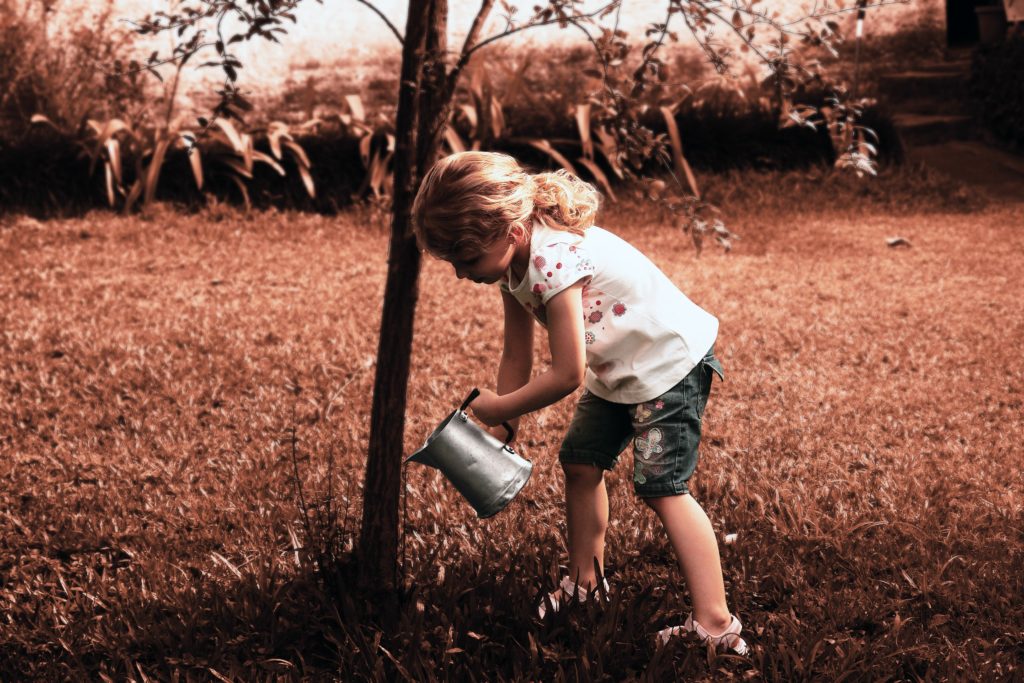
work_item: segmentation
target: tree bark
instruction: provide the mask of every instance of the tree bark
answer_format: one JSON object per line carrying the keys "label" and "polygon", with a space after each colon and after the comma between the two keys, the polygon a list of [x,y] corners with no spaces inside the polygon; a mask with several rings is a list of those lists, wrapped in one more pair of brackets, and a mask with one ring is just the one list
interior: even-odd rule
{"label": "tree bark", "polygon": [[390,245],[373,395],[369,446],[363,493],[363,516],[357,554],[360,586],[372,593],[394,596],[397,585],[399,525],[398,517],[406,404],[421,257],[410,224],[411,207],[423,174],[438,152],[441,128],[436,118],[451,105],[445,88],[434,88],[439,69],[443,85],[447,24],[447,0],[410,0],[403,50],[396,123],[396,148],[394,158],[394,191]]}

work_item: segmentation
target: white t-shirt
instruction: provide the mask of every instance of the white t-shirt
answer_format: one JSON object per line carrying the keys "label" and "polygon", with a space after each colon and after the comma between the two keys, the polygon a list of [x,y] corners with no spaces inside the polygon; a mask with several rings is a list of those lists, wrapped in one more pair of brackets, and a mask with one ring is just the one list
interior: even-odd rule
{"label": "white t-shirt", "polygon": [[546,327],[545,305],[554,295],[581,280],[585,281],[582,290],[587,366],[585,387],[597,396],[617,403],[634,404],[652,400],[672,388],[696,366],[712,346],[717,336],[718,320],[686,297],[656,265],[637,249],[614,234],[596,226],[588,229],[583,236],[552,228],[535,220],[530,248],[530,265],[524,279],[517,283],[511,269],[500,282],[501,291],[509,292]]}

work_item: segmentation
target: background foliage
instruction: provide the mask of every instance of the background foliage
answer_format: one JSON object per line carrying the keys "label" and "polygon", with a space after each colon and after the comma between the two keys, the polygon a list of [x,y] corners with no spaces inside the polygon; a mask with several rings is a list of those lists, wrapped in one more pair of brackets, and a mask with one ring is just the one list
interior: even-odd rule
{"label": "background foliage", "polygon": [[1004,42],[979,47],[974,53],[971,68],[970,88],[972,99],[982,122],[998,140],[1018,150],[1024,149],[1024,36],[1018,32]]}
{"label": "background foliage", "polygon": [[[113,0],[97,3],[74,3],[57,0],[8,0],[0,5],[0,150],[28,133],[33,115],[42,114],[65,130],[76,131],[85,126],[86,119],[126,118],[140,122],[149,116],[145,80],[141,74],[121,78],[110,72],[110,65],[129,63],[134,49],[134,35],[120,20]],[[54,17],[59,10],[64,28],[54,26]]]}
{"label": "background foliage", "polygon": [[[175,90],[176,76],[168,73],[163,84],[105,76],[95,60],[66,61],[66,54],[98,54],[112,64],[130,68],[131,36],[110,28],[109,6],[92,27],[68,35],[67,44],[44,40],[31,12],[13,18],[0,50],[13,55],[0,79],[8,104],[0,132],[0,203],[8,210],[27,211],[37,216],[74,215],[105,204],[123,208],[136,179],[146,177],[160,139],[170,136],[153,197],[196,209],[212,199],[241,204],[246,199],[231,176],[217,177],[216,167],[206,174],[209,185],[199,190],[181,137],[197,130],[195,119],[209,103],[202,99],[192,101]],[[333,213],[360,198],[385,194],[384,178],[374,179],[374,164],[388,166],[388,135],[393,132],[396,54],[362,62],[308,63],[296,72],[305,75],[279,93],[265,93],[253,99],[255,107],[241,131],[253,136],[256,150],[271,154],[264,132],[277,121],[288,125],[309,158],[314,197],[310,195],[292,159],[283,160],[284,179],[268,165],[257,163],[243,182],[252,205]],[[657,132],[666,131],[658,106],[672,105],[687,159],[698,173],[746,168],[803,168],[834,163],[835,153],[827,133],[800,127],[778,128],[778,113],[769,91],[751,71],[733,81],[717,77],[696,51],[679,48],[670,53],[666,81],[645,95],[650,112],[645,123]],[[581,155],[582,142],[576,116],[580,96],[598,84],[587,68],[590,53],[584,47],[519,47],[497,44],[489,48],[473,83],[460,91],[458,109],[452,123],[465,142],[514,153],[525,162],[538,166],[555,166],[551,156],[539,151],[530,141],[547,140],[557,152],[573,160]],[[903,153],[884,106],[867,109],[862,122],[878,133],[881,164],[899,163]],[[122,174],[120,186],[104,177],[109,153],[85,124],[91,118],[100,127],[123,120],[131,133],[117,133]],[[473,108],[478,119],[489,113],[477,101],[481,95],[500,112],[500,127],[475,126],[465,113]],[[61,105],[69,81],[93,85]],[[26,64],[50,64],[47,78],[25,75]],[[598,155],[594,161],[601,172],[614,179],[605,157]],[[55,125],[30,124],[34,114],[41,114]],[[809,103],[823,104],[822,94],[803,93]],[[90,68],[90,78],[80,78],[76,68]],[[882,39],[880,45],[900,41],[898,34]],[[848,69],[849,64],[837,61],[829,69]],[[592,173],[582,164],[577,170],[586,177]],[[355,121],[354,96],[362,115]]]}

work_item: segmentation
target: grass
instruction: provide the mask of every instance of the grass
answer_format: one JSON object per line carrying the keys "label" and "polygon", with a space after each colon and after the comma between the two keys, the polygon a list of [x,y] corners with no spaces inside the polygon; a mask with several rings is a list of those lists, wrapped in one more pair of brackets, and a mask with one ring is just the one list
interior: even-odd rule
{"label": "grass", "polygon": [[[521,449],[535,464],[534,479],[506,512],[482,522],[431,469],[408,469],[403,603],[398,625],[384,632],[361,596],[345,584],[347,555],[358,521],[376,334],[385,269],[386,233],[363,216],[156,212],[143,219],[102,214],[45,223],[13,217],[0,224],[0,350],[0,454],[0,680],[141,680],[439,679],[982,680],[1019,678],[1021,656],[1024,481],[1019,467],[1024,370],[1019,269],[1024,206],[986,205],[925,172],[909,170],[872,185],[811,174],[747,174],[701,179],[742,238],[728,255],[709,248],[701,258],[652,206],[609,206],[601,220],[651,255],[684,291],[722,320],[717,351],[728,379],[714,386],[694,490],[721,535],[737,533],[737,542],[722,547],[730,605],[744,621],[754,653],[747,661],[709,656],[692,640],[655,651],[652,633],[686,614],[687,593],[653,515],[632,496],[628,460],[608,477],[612,509],[607,568],[615,590],[609,610],[573,609],[544,624],[529,616],[565,561],[556,447],[572,411],[568,400],[524,419]],[[501,339],[495,292],[454,279],[445,264],[428,260],[423,273],[405,441],[415,445],[473,384],[491,386]],[[297,467],[306,503],[324,515],[330,500],[340,534],[332,540],[304,534],[293,471]],[[306,550],[315,542],[329,542],[341,560],[334,582],[317,582]],[[909,249],[885,246],[894,234],[909,240]]]}

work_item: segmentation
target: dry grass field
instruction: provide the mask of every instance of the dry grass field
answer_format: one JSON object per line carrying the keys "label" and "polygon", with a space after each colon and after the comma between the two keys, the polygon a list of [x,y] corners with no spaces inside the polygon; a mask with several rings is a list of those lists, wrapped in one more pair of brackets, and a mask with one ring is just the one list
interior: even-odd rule
{"label": "dry grass field", "polygon": [[[1021,469],[1024,319],[1024,206],[973,205],[963,192],[932,181],[888,179],[892,192],[835,181],[821,189],[804,176],[746,175],[706,181],[742,238],[728,255],[709,246],[698,259],[686,239],[645,205],[611,205],[599,221],[645,250],[692,298],[722,320],[716,351],[727,370],[708,407],[701,463],[692,485],[720,534],[738,534],[722,551],[730,605],[747,627],[751,658],[712,657],[692,639],[655,650],[654,631],[686,615],[688,598],[654,516],[632,496],[628,454],[609,478],[612,512],[607,568],[614,595],[609,607],[570,610],[542,623],[534,617],[534,602],[556,581],[564,553],[557,445],[572,410],[569,400],[524,419],[520,450],[536,464],[532,481],[506,512],[482,522],[435,471],[412,464],[407,471],[404,591],[399,625],[384,632],[368,617],[363,598],[346,587],[346,558],[358,523],[374,358],[385,267],[386,232],[362,212],[331,218],[294,214],[176,213],[163,209],[143,218],[96,213],[81,219],[43,223],[8,217],[0,227],[0,680],[405,680],[1021,680],[1024,655],[1024,476]],[[497,292],[455,279],[445,263],[427,261],[422,280],[406,438],[410,452],[473,385],[492,386],[501,342]],[[330,543],[339,563],[335,582],[317,582],[306,552],[314,543]],[[312,520],[308,535],[299,509],[295,471]],[[887,247],[889,236],[904,236],[911,247]]]}

